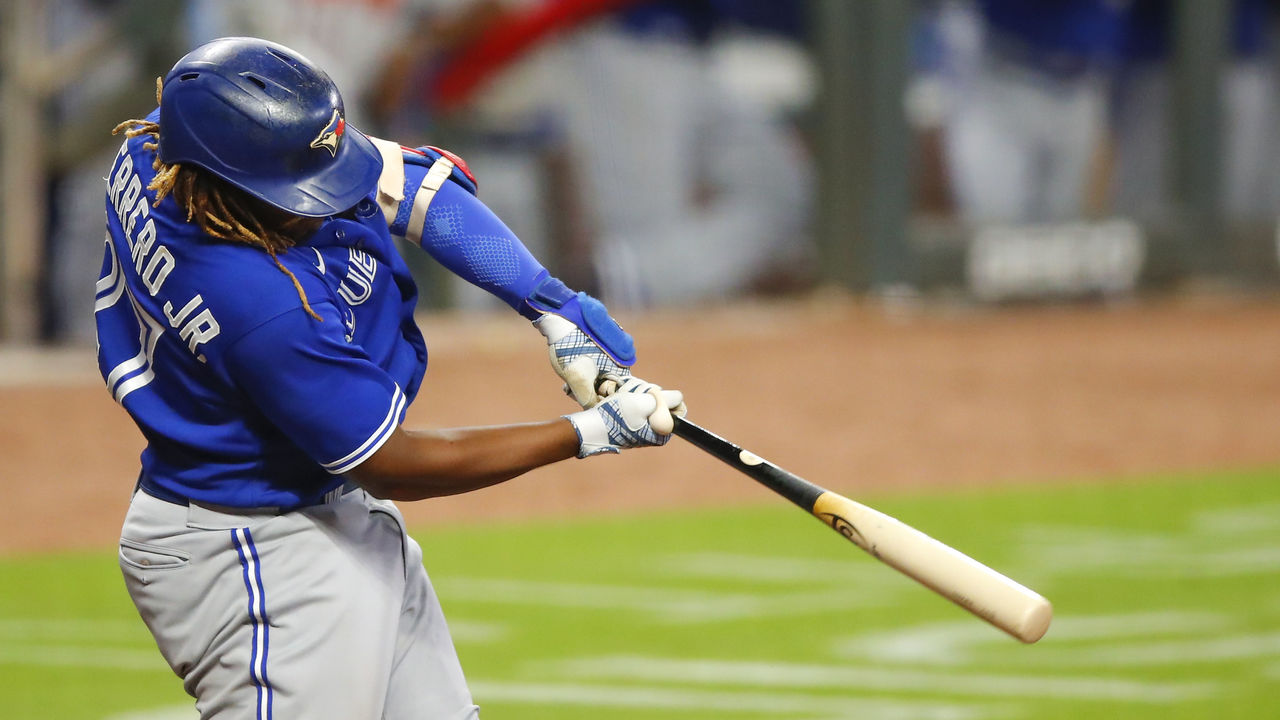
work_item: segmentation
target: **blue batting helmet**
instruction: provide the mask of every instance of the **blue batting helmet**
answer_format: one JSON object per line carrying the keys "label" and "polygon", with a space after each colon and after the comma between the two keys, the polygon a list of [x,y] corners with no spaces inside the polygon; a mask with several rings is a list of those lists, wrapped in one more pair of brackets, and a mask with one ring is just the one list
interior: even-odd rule
{"label": "blue batting helmet", "polygon": [[166,163],[188,163],[204,169],[273,206],[301,216],[322,217],[349,209],[374,188],[383,161],[370,139],[346,124],[341,94],[329,76],[304,57],[282,45],[255,38],[233,37],[214,40],[193,50],[178,61],[164,79],[160,110],[159,158]]}

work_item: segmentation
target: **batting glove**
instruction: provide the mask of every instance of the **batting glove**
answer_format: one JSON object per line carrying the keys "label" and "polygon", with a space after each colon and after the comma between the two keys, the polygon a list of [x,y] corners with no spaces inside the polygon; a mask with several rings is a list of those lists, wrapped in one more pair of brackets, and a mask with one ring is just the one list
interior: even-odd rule
{"label": "batting glove", "polygon": [[648,446],[660,446],[667,443],[674,428],[674,417],[684,417],[687,411],[681,391],[668,390],[634,377],[628,377],[614,393],[590,409],[564,416],[573,424],[580,441],[579,459],[602,453],[617,453],[624,449]]}
{"label": "batting glove", "polygon": [[546,314],[533,323],[547,340],[550,360],[553,369],[565,384],[565,391],[585,409],[594,407],[616,391],[621,384],[631,375],[630,369],[620,364],[596,342],[581,329],[560,315]]}

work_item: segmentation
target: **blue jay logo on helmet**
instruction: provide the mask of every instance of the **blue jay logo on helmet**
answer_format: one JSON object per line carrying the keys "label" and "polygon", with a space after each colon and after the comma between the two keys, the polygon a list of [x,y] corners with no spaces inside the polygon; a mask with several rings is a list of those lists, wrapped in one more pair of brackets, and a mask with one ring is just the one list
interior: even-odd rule
{"label": "blue jay logo on helmet", "polygon": [[339,111],[335,109],[327,125],[310,144],[310,148],[323,148],[329,151],[331,155],[336,157],[339,142],[345,131],[345,121]]}

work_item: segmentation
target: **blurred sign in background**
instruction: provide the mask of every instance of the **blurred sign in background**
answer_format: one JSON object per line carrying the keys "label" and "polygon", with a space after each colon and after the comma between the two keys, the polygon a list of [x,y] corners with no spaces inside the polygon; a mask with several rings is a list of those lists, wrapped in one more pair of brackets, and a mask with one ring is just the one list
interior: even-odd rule
{"label": "blurred sign in background", "polygon": [[[220,35],[254,34],[290,45],[327,69],[344,92],[350,121],[368,134],[451,148],[467,158],[480,179],[482,196],[557,274],[620,309],[699,304],[834,286],[865,294],[995,302],[1113,297],[1206,284],[1269,289],[1277,282],[1277,200],[1280,196],[1280,123],[1276,87],[1276,3],[1268,0],[795,0],[323,0],[146,2],[139,0],[9,0],[0,11],[1,161],[0,341],[84,345],[93,343],[93,288],[101,258],[103,173],[119,143],[109,129],[152,108],[155,79],[191,46]],[[412,253],[431,308],[486,308],[491,302]]]}

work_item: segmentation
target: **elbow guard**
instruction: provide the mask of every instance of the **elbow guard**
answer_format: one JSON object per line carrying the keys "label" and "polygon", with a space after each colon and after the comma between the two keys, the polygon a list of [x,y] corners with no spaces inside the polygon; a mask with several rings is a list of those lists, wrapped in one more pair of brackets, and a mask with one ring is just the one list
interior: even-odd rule
{"label": "elbow guard", "polygon": [[431,146],[408,148],[391,141],[370,138],[381,154],[383,161],[383,169],[377,184],[377,200],[385,215],[391,234],[406,239],[415,244],[420,244],[421,229],[430,205],[445,181],[451,181],[474,196],[478,190],[478,185],[466,162],[454,153]]}
{"label": "elbow guard", "polygon": [[473,195],[478,194],[478,183],[465,161],[459,156],[449,151],[433,146],[423,146],[413,149],[403,148],[405,161],[433,168],[438,164],[446,164],[449,169],[448,178],[464,188]]}

